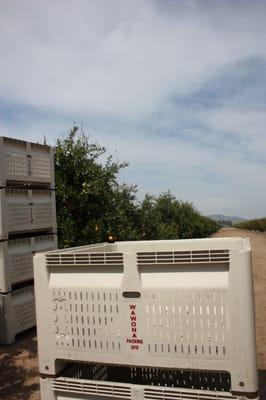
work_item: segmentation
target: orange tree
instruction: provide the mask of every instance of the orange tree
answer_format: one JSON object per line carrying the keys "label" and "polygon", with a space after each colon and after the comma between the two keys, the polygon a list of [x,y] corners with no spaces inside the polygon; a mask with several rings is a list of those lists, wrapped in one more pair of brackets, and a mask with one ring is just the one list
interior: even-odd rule
{"label": "orange tree", "polygon": [[148,239],[174,239],[195,238],[206,237],[217,231],[221,226],[214,221],[201,215],[194,207],[191,203],[177,200],[170,192],[160,194],[159,196],[151,196],[147,194],[144,199],[139,210],[140,230],[143,238]]}
{"label": "orange tree", "polygon": [[74,246],[104,241],[111,237],[119,239],[137,239],[137,232],[135,228],[136,210],[135,187],[119,184],[117,178],[119,171],[128,164],[115,162],[111,156],[107,156],[105,148],[89,141],[86,135],[79,133],[78,127],[74,126],[69,133],[66,138],[57,140],[55,162],[56,193],[59,246],[64,247]]}
{"label": "orange tree", "polygon": [[117,179],[120,170],[128,165],[124,162],[120,163],[114,161],[112,156],[107,156],[105,148],[89,141],[86,135],[79,133],[78,127],[74,126],[65,138],[57,140],[55,165],[58,232],[59,236],[59,247],[67,247],[100,242],[108,240],[168,239],[206,237],[219,229],[219,224],[201,215],[190,203],[179,201],[169,192],[156,196],[146,195],[142,202],[136,202],[136,187],[124,184],[119,184]]}

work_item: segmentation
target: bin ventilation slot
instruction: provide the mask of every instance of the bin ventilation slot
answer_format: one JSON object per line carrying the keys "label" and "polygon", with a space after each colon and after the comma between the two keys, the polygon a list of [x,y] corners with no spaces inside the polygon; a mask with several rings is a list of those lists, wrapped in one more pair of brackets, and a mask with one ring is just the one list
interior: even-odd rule
{"label": "bin ventilation slot", "polygon": [[199,263],[226,263],[230,262],[230,250],[199,250],[197,251],[174,251],[152,252],[141,252],[137,253],[137,259],[138,265],[151,264],[176,264]]}
{"label": "bin ventilation slot", "polygon": [[34,289],[32,285],[31,285],[25,287],[21,289],[14,290],[6,294],[0,294],[0,310],[3,306],[2,314],[0,311],[0,317],[5,316],[1,321],[0,332],[0,340],[1,344],[12,344],[15,340],[15,336],[19,333],[36,325],[35,312]]}
{"label": "bin ventilation slot", "polygon": [[[133,367],[111,366],[98,364],[94,365],[85,365],[73,364],[66,368],[61,377],[54,380],[54,387],[58,381],[66,383],[70,378],[72,387],[76,381],[76,384],[83,384],[87,382],[87,386],[93,386],[94,381],[103,382],[105,387],[111,382],[109,391],[115,387],[114,382],[122,384],[133,384],[146,386],[150,386],[149,390],[145,387],[144,391],[149,399],[156,398],[166,398],[162,394],[173,396],[168,398],[174,399],[177,393],[184,393],[188,389],[208,391],[205,396],[210,399],[214,398],[216,399],[231,398],[227,394],[231,389],[231,380],[229,372],[220,371],[214,372],[193,370],[171,369],[140,367]],[[210,391],[215,392],[213,397],[210,395]],[[180,390],[171,391],[176,388]],[[191,394],[189,390],[186,395]],[[154,397],[151,396],[153,391]],[[101,387],[100,383],[96,383]],[[122,385],[121,388],[126,389]],[[179,389],[185,389],[184,391]]]}
{"label": "bin ventilation slot", "polygon": [[0,173],[0,178],[3,185],[6,186],[8,181],[10,183],[20,182],[22,185],[25,182],[48,183],[54,186],[53,167],[53,163],[54,153],[53,149],[45,145],[38,145],[30,142],[20,141],[4,137],[0,139],[0,151],[4,159],[3,167]]}
{"label": "bin ventilation slot", "polygon": [[61,254],[54,254],[46,255],[46,260],[48,265],[123,265],[123,253],[87,253],[71,254],[63,253]]}
{"label": "bin ventilation slot", "polygon": [[35,325],[35,305],[33,299],[32,299],[27,302],[28,303],[16,305],[14,308],[14,312],[16,316],[16,322],[17,328],[19,331],[26,330],[26,329]]}
{"label": "bin ventilation slot", "polygon": [[32,157],[32,175],[33,175],[37,177],[50,179],[51,175],[51,169],[50,162],[50,158],[44,158],[36,157]]}
{"label": "bin ventilation slot", "polygon": [[176,400],[174,399],[183,400],[230,400],[237,399],[237,397],[233,396],[229,393],[220,394],[212,393],[214,394],[208,393],[199,393],[198,391],[194,392],[190,390],[185,391],[177,390],[153,389],[144,389],[144,399],[154,400],[158,399],[167,400]]}
{"label": "bin ventilation slot", "polygon": [[7,172],[9,175],[13,175],[22,176],[22,177],[27,176],[28,171],[27,170],[27,161],[25,155],[21,155],[17,153],[13,152],[6,152],[6,158]]}
{"label": "bin ventilation slot", "polygon": [[12,278],[13,282],[20,281],[27,277],[31,278],[32,276],[33,262],[32,252],[28,252],[24,254],[18,254],[10,255],[9,258],[9,265],[11,270]]}
{"label": "bin ventilation slot", "polygon": [[29,208],[28,205],[13,204],[8,206],[8,226],[10,230],[14,230],[12,229],[14,228],[30,224]]}
{"label": "bin ventilation slot", "polygon": [[52,211],[52,207],[51,203],[44,203],[42,204],[35,204],[34,207],[34,211],[35,223],[38,224],[52,223],[53,214]]}
{"label": "bin ventilation slot", "polygon": [[84,394],[89,394],[113,398],[131,399],[131,391],[130,387],[116,385],[91,383],[84,381],[75,380],[69,379],[61,379],[59,378],[53,381],[53,390],[58,392],[62,391],[63,392],[77,393]]}
{"label": "bin ventilation slot", "polygon": [[119,302],[119,292],[110,290],[108,292],[67,290],[62,291],[54,289],[53,294],[54,324],[55,340],[56,348],[62,350],[92,352],[100,353],[117,354],[121,353],[121,328],[119,324],[120,305]]}

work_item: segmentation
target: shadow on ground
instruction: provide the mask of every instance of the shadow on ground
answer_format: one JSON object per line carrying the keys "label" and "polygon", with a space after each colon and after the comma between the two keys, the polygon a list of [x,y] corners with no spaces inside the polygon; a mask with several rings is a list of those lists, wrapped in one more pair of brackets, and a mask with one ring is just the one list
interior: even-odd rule
{"label": "shadow on ground", "polygon": [[6,346],[0,346],[0,399],[7,400],[35,400],[39,399],[39,382],[38,371],[36,329],[32,329],[16,337],[16,343]]}
{"label": "shadow on ground", "polygon": [[260,400],[266,400],[266,370],[259,370],[259,384],[260,396]]}

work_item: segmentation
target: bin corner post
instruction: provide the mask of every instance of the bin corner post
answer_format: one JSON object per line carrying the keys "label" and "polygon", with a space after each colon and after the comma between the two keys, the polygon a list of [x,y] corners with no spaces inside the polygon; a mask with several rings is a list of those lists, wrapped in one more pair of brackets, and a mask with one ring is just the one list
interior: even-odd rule
{"label": "bin corner post", "polygon": [[56,400],[56,395],[55,397],[54,391],[51,390],[51,379],[49,378],[40,378],[40,387],[41,399],[44,400]]}
{"label": "bin corner post", "polygon": [[1,241],[0,244],[0,293],[5,293],[11,290],[11,270],[8,259],[8,241]]}
{"label": "bin corner post", "polygon": [[230,329],[232,333],[230,336],[231,340],[231,367],[232,393],[255,394],[258,392],[258,379],[256,359],[255,319],[254,306],[253,284],[251,262],[251,253],[250,248],[239,251],[231,250],[231,261],[230,266],[231,270],[230,277],[230,302],[233,306],[231,313]]}
{"label": "bin corner post", "polygon": [[0,188],[0,240],[7,240],[8,238],[8,214],[6,196],[6,189],[4,188]]}
{"label": "bin corner post", "polygon": [[38,342],[39,364],[40,373],[45,374],[56,375],[55,366],[50,357],[53,336],[52,317],[52,311],[49,302],[49,294],[46,289],[49,288],[49,267],[46,263],[46,257],[45,253],[39,253],[35,255],[33,260],[35,300],[36,304],[36,316],[37,328]]}
{"label": "bin corner post", "polygon": [[51,189],[55,189],[55,152],[56,152],[55,148],[51,147],[50,148],[50,173],[51,173],[50,177],[51,181]]}
{"label": "bin corner post", "polygon": [[5,165],[6,159],[5,161],[4,146],[4,138],[2,137],[0,137],[0,187],[5,186],[6,182],[5,175],[6,171],[5,170]]}

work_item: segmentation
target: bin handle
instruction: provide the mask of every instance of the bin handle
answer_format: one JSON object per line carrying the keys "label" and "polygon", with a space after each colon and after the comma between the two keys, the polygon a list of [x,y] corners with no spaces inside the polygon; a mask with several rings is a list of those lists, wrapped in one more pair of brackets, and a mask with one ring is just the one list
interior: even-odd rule
{"label": "bin handle", "polygon": [[124,291],[122,294],[123,297],[126,298],[139,298],[141,297],[141,293],[138,291]]}

